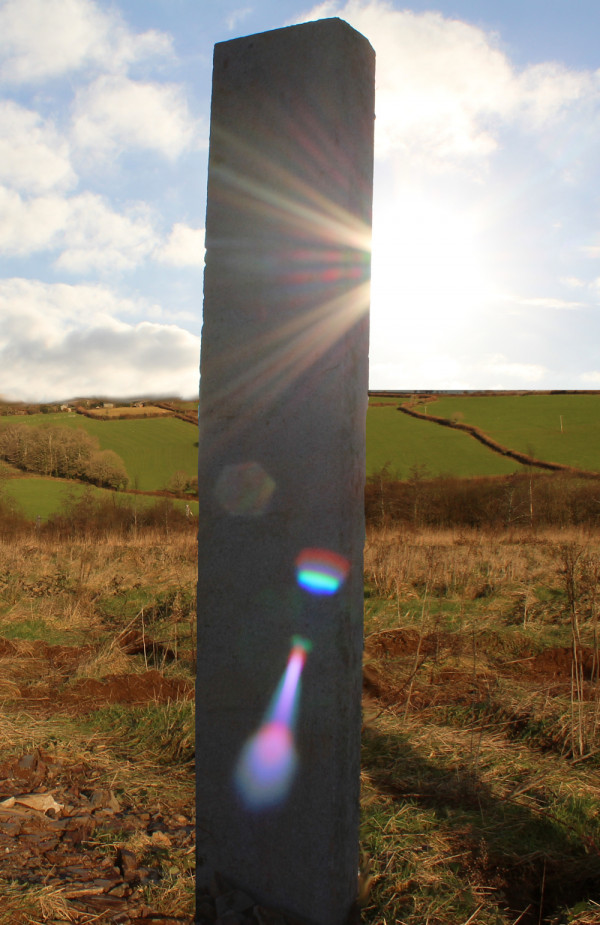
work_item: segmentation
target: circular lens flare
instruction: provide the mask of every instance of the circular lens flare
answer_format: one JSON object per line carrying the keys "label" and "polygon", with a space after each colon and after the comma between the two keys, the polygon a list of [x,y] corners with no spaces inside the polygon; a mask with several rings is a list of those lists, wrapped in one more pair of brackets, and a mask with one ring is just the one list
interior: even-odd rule
{"label": "circular lens flare", "polygon": [[227,512],[233,515],[246,515],[255,516],[265,513],[276,487],[275,482],[258,462],[248,462],[239,464],[225,466],[217,481],[215,492],[218,501]]}
{"label": "circular lens flare", "polygon": [[253,809],[261,809],[276,805],[285,797],[296,769],[297,759],[291,730],[285,723],[275,720],[264,724],[246,744],[240,756],[235,775],[236,784],[246,804]]}
{"label": "circular lens flare", "polygon": [[334,552],[324,549],[304,549],[298,556],[296,560],[296,574],[298,585],[313,594],[320,596],[329,596],[337,593],[345,581],[349,572],[350,564],[346,558]]}

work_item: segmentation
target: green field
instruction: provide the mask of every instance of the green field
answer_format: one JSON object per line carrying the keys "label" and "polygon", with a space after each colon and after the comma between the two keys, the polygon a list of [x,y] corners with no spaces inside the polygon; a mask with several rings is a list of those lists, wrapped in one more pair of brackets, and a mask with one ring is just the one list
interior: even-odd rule
{"label": "green field", "polygon": [[367,415],[367,474],[371,475],[389,464],[391,475],[403,479],[410,478],[412,466],[426,466],[428,475],[434,476],[444,474],[461,477],[508,474],[522,469],[521,465],[486,448],[467,434],[410,417],[397,410],[398,400],[383,407],[370,406]]}
{"label": "green field", "polygon": [[169,479],[179,469],[194,477],[197,471],[197,449],[198,431],[193,425],[172,417],[109,421],[95,420],[76,414],[39,414],[0,419],[0,423],[22,423],[32,426],[47,424],[82,428],[97,438],[103,450],[113,450],[123,459],[130,481],[128,487],[146,491],[164,489]]}
{"label": "green field", "polygon": [[569,394],[563,395],[529,394],[524,395],[470,396],[444,396],[429,405],[431,415],[449,418],[458,413],[462,422],[476,426],[503,445],[543,460],[557,462],[589,470],[600,471],[600,394]]}
{"label": "green field", "polygon": [[[155,504],[161,498],[150,495],[140,495],[121,493],[60,479],[27,476],[5,480],[0,485],[0,496],[14,501],[27,518],[34,520],[39,516],[43,522],[57,512],[72,498],[80,498],[86,491],[91,492],[94,498],[110,499],[119,504],[126,504],[139,509]],[[173,499],[174,506],[184,511],[187,503],[194,515],[198,515],[198,502],[193,500],[188,501]]]}
{"label": "green field", "polygon": [[[600,472],[600,395],[534,395],[444,396],[426,406],[431,415],[452,418],[474,425],[503,445],[543,459]],[[458,477],[506,475],[523,469],[521,465],[488,449],[467,434],[410,417],[396,410],[404,398],[371,395],[367,417],[367,474],[372,475],[387,466],[392,477],[407,479],[418,469],[425,476],[450,475]],[[147,491],[163,489],[177,469],[194,477],[197,465],[197,429],[189,423],[171,417],[112,421],[93,420],[80,415],[60,413],[0,418],[0,423],[22,423],[32,426],[51,424],[83,429],[97,438],[102,449],[113,449],[123,460],[130,480],[129,487]],[[83,485],[55,480],[32,478],[6,479],[4,490],[32,517],[39,516],[45,519],[60,507],[67,491],[83,492]]]}

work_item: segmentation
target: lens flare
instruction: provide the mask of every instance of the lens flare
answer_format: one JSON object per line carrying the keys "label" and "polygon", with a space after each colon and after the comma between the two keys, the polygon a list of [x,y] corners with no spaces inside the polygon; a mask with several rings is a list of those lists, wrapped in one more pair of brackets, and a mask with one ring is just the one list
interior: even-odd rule
{"label": "lens flare", "polygon": [[300,693],[300,677],[308,653],[312,647],[310,642],[299,637],[294,637],[286,669],[273,697],[264,721],[258,730],[246,743],[240,755],[234,776],[237,789],[244,802],[249,808],[257,810],[270,808],[282,802],[289,790],[296,771],[298,762],[293,733]]}
{"label": "lens flare", "polygon": [[218,479],[215,488],[215,494],[221,506],[231,514],[256,516],[264,513],[268,506],[276,486],[275,482],[258,462],[247,462],[239,464],[225,466]]}
{"label": "lens flare", "polygon": [[241,754],[236,773],[236,783],[245,803],[252,809],[264,809],[278,804],[285,798],[297,767],[297,757],[291,731],[284,723],[271,722],[264,724],[246,744]]}
{"label": "lens flare", "polygon": [[304,549],[298,556],[296,560],[296,571],[297,581],[300,586],[311,593],[317,595],[334,595],[346,580],[349,570],[350,564],[346,558],[334,552],[324,549]]}

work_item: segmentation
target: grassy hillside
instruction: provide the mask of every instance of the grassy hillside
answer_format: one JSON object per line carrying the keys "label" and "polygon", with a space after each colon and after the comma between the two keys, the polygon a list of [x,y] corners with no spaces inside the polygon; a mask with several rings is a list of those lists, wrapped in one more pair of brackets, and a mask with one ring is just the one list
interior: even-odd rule
{"label": "grassy hillside", "polygon": [[367,475],[377,471],[388,463],[392,474],[396,474],[403,479],[409,478],[412,466],[426,466],[429,475],[449,474],[462,477],[477,475],[501,475],[520,470],[520,465],[491,451],[466,434],[409,417],[397,410],[398,404],[397,400],[381,406],[370,404],[367,415]]}
{"label": "grassy hillside", "polygon": [[101,448],[113,450],[123,459],[130,481],[129,487],[141,490],[158,490],[165,487],[171,475],[178,470],[184,471],[192,477],[197,473],[197,429],[192,425],[172,417],[128,420],[96,421],[80,415],[60,413],[56,414],[40,414],[0,419],[2,423],[6,421],[22,423],[32,426],[38,426],[45,423],[85,429],[88,433],[98,438]]}
{"label": "grassy hillside", "polygon": [[[119,493],[66,480],[31,476],[8,479],[0,484],[0,494],[14,501],[27,518],[34,520],[39,516],[43,522],[63,507],[69,498],[79,498],[88,490],[94,498],[107,498],[118,504],[126,504],[139,509],[154,504],[157,500],[156,496]],[[175,499],[174,505],[184,511],[188,503],[192,513],[198,515],[198,502],[193,500],[187,501]]]}
{"label": "grassy hillside", "polygon": [[458,396],[444,396],[429,405],[430,414],[450,418],[457,413],[464,423],[476,426],[501,444],[544,460],[562,463],[585,469],[600,471],[600,395],[579,394],[553,395],[534,395]]}
{"label": "grassy hillside", "polygon": [[[505,446],[549,460],[600,472],[600,395],[535,395],[443,396],[428,406],[430,414],[450,418],[456,415],[467,424],[473,424]],[[401,398],[371,396],[367,418],[367,474],[371,475],[387,465],[392,475],[406,480],[418,466],[422,474],[434,476],[444,474],[460,477],[503,475],[521,470],[520,464],[491,451],[466,434],[406,416],[397,410]],[[51,424],[83,429],[98,439],[102,449],[112,449],[123,459],[130,481],[130,487],[146,491],[164,488],[175,471],[181,470],[194,477],[197,464],[197,429],[190,424],[171,417],[133,420],[97,421],[79,415],[62,413],[29,415],[16,418],[0,418],[0,424],[11,422],[35,426]],[[32,518],[39,514],[44,520],[61,505],[69,484],[56,480],[29,478],[7,480],[5,490]],[[78,494],[84,489],[76,483],[72,490]]]}

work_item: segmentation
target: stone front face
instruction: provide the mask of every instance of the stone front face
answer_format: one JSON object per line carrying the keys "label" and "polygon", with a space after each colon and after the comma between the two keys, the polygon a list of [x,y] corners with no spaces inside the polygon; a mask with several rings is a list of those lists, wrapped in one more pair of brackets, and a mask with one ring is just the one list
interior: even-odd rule
{"label": "stone front face", "polygon": [[[216,871],[269,906],[278,906],[319,925],[343,925],[356,895],[359,807],[364,452],[368,377],[368,325],[374,105],[374,53],[366,40],[341,20],[329,19],[221,43],[215,47],[209,169],[200,395],[197,740],[198,885],[204,888]],[[242,754],[255,778],[254,785],[238,770]]]}

